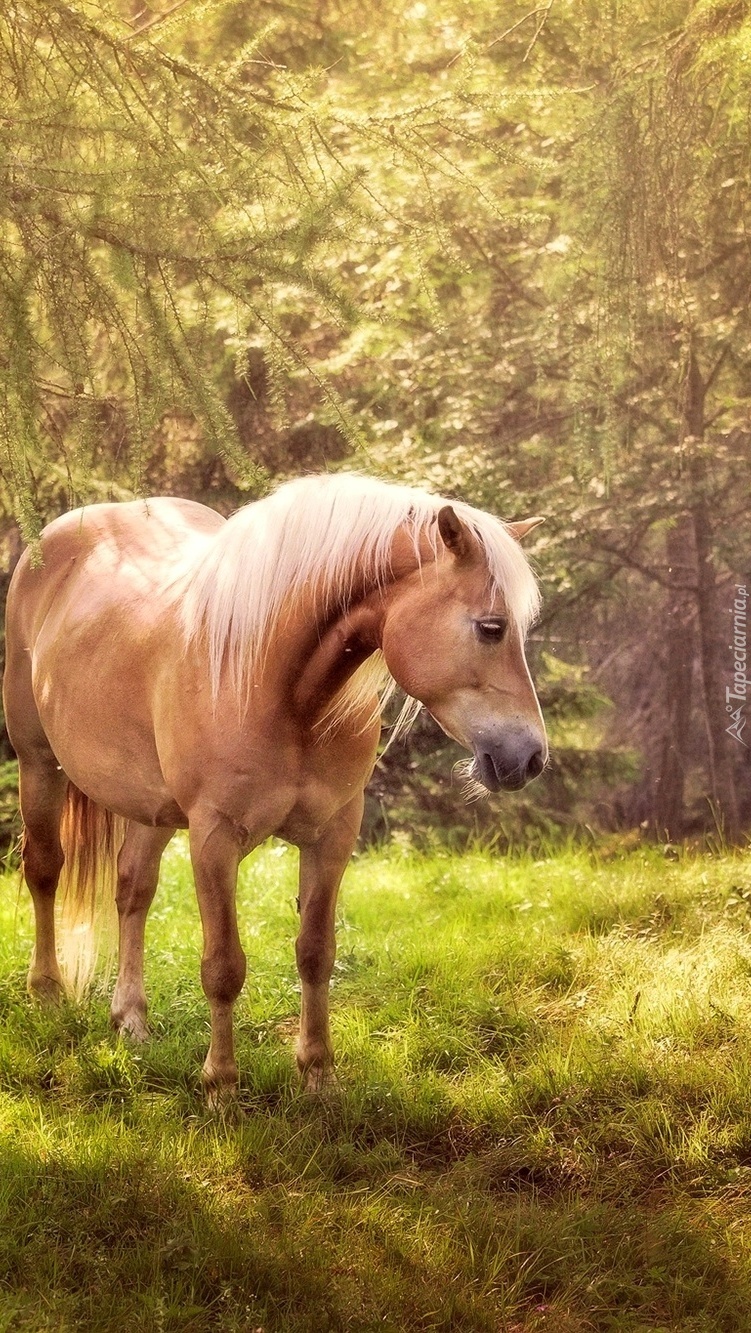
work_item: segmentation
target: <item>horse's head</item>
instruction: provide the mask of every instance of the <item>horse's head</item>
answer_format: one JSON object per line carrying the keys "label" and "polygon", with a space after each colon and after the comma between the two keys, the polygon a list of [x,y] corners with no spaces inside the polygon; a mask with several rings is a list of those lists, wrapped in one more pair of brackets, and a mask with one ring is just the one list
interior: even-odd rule
{"label": "horse's head", "polygon": [[[426,562],[397,583],[383,622],[382,645],[387,665],[400,687],[422,702],[448,734],[475,755],[471,774],[491,791],[516,790],[541,773],[547,758],[547,743],[543,719],[525,658],[522,630],[501,592],[494,592],[484,551],[470,528],[448,504],[437,515],[441,540],[433,563]],[[505,525],[512,538],[519,540],[542,519]]]}

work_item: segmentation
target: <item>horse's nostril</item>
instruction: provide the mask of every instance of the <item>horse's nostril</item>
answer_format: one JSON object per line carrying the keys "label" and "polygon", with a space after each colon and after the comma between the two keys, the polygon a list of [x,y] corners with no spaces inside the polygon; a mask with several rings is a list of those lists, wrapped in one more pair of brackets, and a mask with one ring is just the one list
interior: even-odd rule
{"label": "horse's nostril", "polygon": [[528,781],[537,777],[542,771],[544,764],[542,749],[538,748],[532,755],[527,763],[526,778]]}

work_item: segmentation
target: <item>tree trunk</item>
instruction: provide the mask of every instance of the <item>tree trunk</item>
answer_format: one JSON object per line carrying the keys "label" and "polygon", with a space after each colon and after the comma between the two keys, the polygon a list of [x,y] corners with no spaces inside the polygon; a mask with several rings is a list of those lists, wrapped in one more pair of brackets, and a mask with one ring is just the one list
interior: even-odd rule
{"label": "tree trunk", "polygon": [[719,591],[714,551],[712,517],[707,495],[708,473],[705,456],[695,447],[704,437],[704,406],[706,388],[692,347],[686,377],[683,416],[683,438],[690,450],[689,470],[691,485],[689,506],[696,549],[697,588],[696,599],[703,701],[707,735],[709,778],[714,817],[729,842],[737,841],[739,834],[739,817],[733,765],[726,728],[727,724],[725,686],[728,682],[729,652],[726,648],[727,634],[719,609]]}
{"label": "tree trunk", "polygon": [[666,639],[666,652],[662,718],[663,722],[662,741],[656,764],[656,779],[653,795],[652,821],[658,835],[678,839],[685,831],[684,794],[691,712],[693,668],[696,642],[695,625],[695,557],[691,519],[685,514],[667,534],[666,555],[671,586],[666,599],[664,631]]}

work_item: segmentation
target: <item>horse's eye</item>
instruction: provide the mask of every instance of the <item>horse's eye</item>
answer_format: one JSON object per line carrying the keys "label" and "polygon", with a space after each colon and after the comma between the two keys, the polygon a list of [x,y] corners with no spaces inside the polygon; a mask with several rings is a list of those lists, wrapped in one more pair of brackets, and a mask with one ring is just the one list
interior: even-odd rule
{"label": "horse's eye", "polygon": [[496,644],[501,642],[507,629],[507,620],[503,617],[486,617],[475,621],[474,626],[478,637],[483,643]]}

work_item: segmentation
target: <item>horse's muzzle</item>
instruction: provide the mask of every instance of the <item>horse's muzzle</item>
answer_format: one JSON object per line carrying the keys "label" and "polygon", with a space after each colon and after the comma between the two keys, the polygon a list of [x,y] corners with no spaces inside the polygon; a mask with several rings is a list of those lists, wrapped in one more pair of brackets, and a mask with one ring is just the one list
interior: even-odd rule
{"label": "horse's muzzle", "polygon": [[538,735],[525,728],[509,732],[497,739],[484,738],[473,745],[474,755],[473,775],[491,792],[503,790],[520,790],[541,773],[546,762],[545,745]]}

